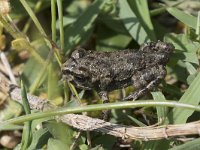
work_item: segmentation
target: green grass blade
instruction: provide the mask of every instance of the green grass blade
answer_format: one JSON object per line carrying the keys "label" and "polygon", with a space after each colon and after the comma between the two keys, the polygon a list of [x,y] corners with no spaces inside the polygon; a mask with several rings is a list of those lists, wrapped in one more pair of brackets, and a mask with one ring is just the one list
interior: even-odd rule
{"label": "green grass blade", "polygon": [[197,40],[200,40],[200,10],[198,13],[197,19],[196,30],[195,34],[196,32],[196,36],[197,34],[198,36]]}
{"label": "green grass blade", "polygon": [[150,14],[148,7],[148,5],[147,0],[138,1],[128,0],[128,2],[132,10],[136,15],[138,18],[138,19],[142,25],[142,26],[145,30],[147,34],[152,41],[155,41],[156,39],[156,37],[154,31],[153,25],[151,21]]}
{"label": "green grass blade", "polygon": [[99,14],[102,10],[106,4],[108,0],[102,1],[104,0],[95,0],[92,5],[76,20],[70,27],[66,28],[64,32],[65,32],[65,53],[66,51],[68,55],[82,40],[86,40],[89,35],[91,32],[93,28],[93,24],[97,18]]}
{"label": "green grass blade", "polygon": [[[199,97],[200,89],[200,73],[198,73],[198,74],[190,86],[184,94],[179,101],[181,103],[191,104],[194,105],[198,106],[198,105],[200,102],[200,95]],[[184,110],[184,111],[180,108],[174,108],[169,114],[168,116],[169,120],[167,122],[176,124],[181,123],[186,123],[187,119],[193,114],[194,110]]]}
{"label": "green grass blade", "polygon": [[127,117],[136,124],[140,127],[145,127],[146,125],[137,119],[129,115]]}
{"label": "green grass blade", "polygon": [[62,0],[57,0],[58,12],[59,20],[59,24],[60,38],[60,44],[62,45],[60,45],[62,52],[64,48],[64,34],[63,19],[63,13]]}
{"label": "green grass blade", "polygon": [[51,0],[51,20],[52,18],[51,25],[52,37],[52,41],[56,42],[56,0]]}
{"label": "green grass blade", "polygon": [[21,81],[21,90],[22,88],[21,92],[22,100],[24,108],[26,114],[30,114],[31,112],[31,111],[27,97],[27,93],[24,85],[22,79]]}
{"label": "green grass blade", "polygon": [[[30,28],[32,23],[32,22],[31,18],[29,18],[22,31],[22,32],[26,34]],[[43,3],[43,1],[38,1],[35,6],[33,11],[36,13],[37,12],[40,10]]]}
{"label": "green grass blade", "polygon": [[62,115],[72,113],[80,113],[85,112],[102,110],[109,109],[119,109],[128,108],[147,107],[154,107],[158,106],[169,107],[176,107],[181,108],[185,110],[186,109],[194,111],[199,111],[200,113],[200,106],[193,105],[189,104],[186,104],[174,101],[168,101],[170,100],[163,102],[157,102],[150,100],[141,101],[136,101],[120,102],[104,104],[96,104],[84,106],[82,106],[76,107],[78,106],[61,108],[55,110],[51,110],[44,112],[33,113],[29,115],[23,116],[5,121],[0,124],[0,128],[8,124],[14,123],[16,124],[24,122],[31,120],[47,117],[59,115]]}
{"label": "green grass blade", "polygon": [[20,0],[20,1],[22,4],[24,8],[25,8],[29,15],[32,19],[36,26],[40,32],[40,33],[46,37],[47,36],[41,25],[38,20],[34,13],[30,7],[25,0]]}
{"label": "green grass blade", "polygon": [[200,138],[193,140],[185,143],[179,146],[177,146],[173,148],[169,149],[170,150],[198,150],[200,146]]}
{"label": "green grass blade", "polygon": [[[166,107],[156,107],[158,120],[158,123],[160,123],[164,122],[164,120],[166,117],[168,110]],[[161,92],[151,92],[152,95],[155,101],[166,101],[165,97],[164,96]]]}
{"label": "green grass blade", "polygon": [[49,150],[62,150],[69,149],[69,147],[65,147],[67,146],[61,141],[57,139],[50,138],[48,141],[47,148]]}
{"label": "green grass blade", "polygon": [[57,66],[52,63],[51,62],[48,66],[48,76],[47,81],[48,79],[47,83],[48,81],[47,90],[48,100],[53,100],[53,103],[57,105],[58,104],[59,104],[63,103],[62,94],[61,95],[62,91],[61,93],[62,88],[60,87],[59,87],[58,83],[60,79],[59,78],[57,75],[57,69],[55,69],[59,66]]}
{"label": "green grass blade", "polygon": [[22,130],[23,128],[23,126],[11,124],[5,126],[1,126],[0,131],[7,131],[12,130],[10,131],[15,130]]}
{"label": "green grass blade", "polygon": [[147,34],[145,30],[139,20],[135,13],[132,11],[127,0],[123,0],[125,1],[119,1],[120,10],[119,12],[119,16],[124,24],[126,28],[130,34],[133,38],[134,39],[140,44],[144,43],[145,42],[150,41],[150,39]]}
{"label": "green grass blade", "polygon": [[[21,149],[24,150],[26,150],[28,147],[31,141],[32,134],[31,133],[31,121],[27,121],[29,122],[25,122],[24,125],[22,137],[22,145]],[[21,92],[22,100],[24,108],[26,114],[31,114],[31,111],[27,97],[27,93],[24,85],[22,79],[21,82],[21,90],[22,88]]]}
{"label": "green grass blade", "polygon": [[47,60],[46,60],[44,65],[40,72],[39,72],[37,77],[36,78],[34,82],[30,87],[29,90],[30,88],[30,93],[34,93],[38,87],[42,84],[45,79],[47,75],[46,72],[49,65],[49,64],[52,60],[53,55],[51,51],[48,56]]}
{"label": "green grass blade", "polygon": [[197,18],[191,15],[187,14],[182,11],[178,9],[173,7],[169,7],[168,9],[167,7],[167,11],[173,16],[182,22],[186,25],[194,29],[196,29],[197,22]]}

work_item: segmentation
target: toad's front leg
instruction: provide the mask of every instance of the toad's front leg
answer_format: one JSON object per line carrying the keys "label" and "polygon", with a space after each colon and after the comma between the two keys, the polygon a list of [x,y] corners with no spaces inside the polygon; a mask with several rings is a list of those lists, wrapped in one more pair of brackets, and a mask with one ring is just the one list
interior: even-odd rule
{"label": "toad's front leg", "polygon": [[[98,93],[102,99],[103,101],[103,103],[109,103],[108,92],[106,91],[102,91]],[[109,110],[103,110],[100,118],[106,121],[108,121],[109,120],[111,111]]]}
{"label": "toad's front leg", "polygon": [[[100,83],[96,89],[96,90],[101,98],[102,98],[102,100],[104,104],[109,103],[108,93],[108,89],[107,88],[110,83],[112,80],[112,78],[110,78],[110,72],[106,72],[105,74],[104,72],[104,76],[101,76]],[[109,120],[111,111],[109,110],[103,110],[100,118],[106,121],[108,121]]]}
{"label": "toad's front leg", "polygon": [[129,99],[135,100],[139,98],[141,96],[152,90],[154,88],[161,82],[161,80],[165,78],[166,74],[166,70],[164,66],[160,65],[156,66],[139,71],[132,77],[133,85],[135,87],[136,91],[130,95],[124,98],[124,100],[131,100]]}

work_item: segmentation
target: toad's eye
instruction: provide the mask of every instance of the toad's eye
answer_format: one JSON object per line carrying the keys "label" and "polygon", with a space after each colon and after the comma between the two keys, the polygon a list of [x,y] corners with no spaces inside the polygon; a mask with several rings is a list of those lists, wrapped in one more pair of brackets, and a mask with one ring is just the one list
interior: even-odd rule
{"label": "toad's eye", "polygon": [[79,82],[85,82],[85,78],[80,76],[76,76],[75,79]]}

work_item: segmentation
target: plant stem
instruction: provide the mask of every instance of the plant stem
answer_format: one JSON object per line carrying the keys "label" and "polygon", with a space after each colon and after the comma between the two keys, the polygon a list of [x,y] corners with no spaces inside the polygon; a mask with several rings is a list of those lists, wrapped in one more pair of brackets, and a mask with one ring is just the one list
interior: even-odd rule
{"label": "plant stem", "polygon": [[57,0],[58,11],[59,19],[59,23],[60,37],[61,50],[63,51],[64,47],[64,36],[63,21],[63,13],[62,4],[62,0]]}
{"label": "plant stem", "polygon": [[[31,25],[32,21],[31,18],[29,18],[22,31],[24,33],[26,33],[29,29]],[[38,1],[35,6],[34,8],[34,12],[40,11],[38,10],[41,8],[43,1]]]}
{"label": "plant stem", "polygon": [[24,8],[25,8],[29,15],[32,19],[38,29],[43,36],[47,36],[41,25],[36,17],[34,13],[25,0],[19,0],[22,4]]}
{"label": "plant stem", "polygon": [[14,31],[14,30],[2,15],[0,15],[0,21],[8,32],[12,35],[12,37],[16,39],[20,37],[21,37],[19,33]]}
{"label": "plant stem", "polygon": [[73,113],[77,113],[93,111],[108,109],[120,109],[127,108],[146,107],[154,107],[158,106],[167,107],[176,107],[180,108],[189,109],[197,111],[200,111],[200,106],[197,106],[189,104],[181,103],[174,101],[169,101],[169,100],[164,102],[160,101],[148,100],[144,100],[146,101],[137,101],[121,102],[105,104],[97,104],[84,106],[74,107],[70,107],[61,108],[54,110],[44,112],[36,113],[19,117],[2,122],[1,123],[0,127],[9,124],[17,124],[32,120],[41,118],[59,115],[61,115]]}
{"label": "plant stem", "polygon": [[56,0],[51,0],[51,16],[52,20],[51,23],[52,37],[52,41],[56,42],[56,4],[55,6]]}

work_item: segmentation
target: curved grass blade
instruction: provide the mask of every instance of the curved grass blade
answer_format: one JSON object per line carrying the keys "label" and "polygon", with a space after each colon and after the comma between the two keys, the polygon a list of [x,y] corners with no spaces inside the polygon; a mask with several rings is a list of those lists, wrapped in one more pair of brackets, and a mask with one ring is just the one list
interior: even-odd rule
{"label": "curved grass blade", "polygon": [[131,9],[128,2],[126,1],[128,0],[123,0],[125,1],[119,1],[120,8],[119,15],[119,16],[124,24],[126,28],[130,34],[133,38],[134,39],[140,44],[144,43],[148,41],[150,41],[150,37],[147,34],[141,23],[139,21],[137,16],[136,15]]}
{"label": "curved grass blade", "polygon": [[196,29],[197,22],[197,18],[191,15],[187,14],[182,11],[178,9],[173,7],[169,7],[168,9],[167,7],[167,11],[173,16],[182,22],[186,25],[194,29]]}
{"label": "curved grass blade", "polygon": [[[198,105],[200,102],[200,95],[199,97],[200,89],[200,73],[198,73],[198,74],[190,86],[184,94],[179,101],[181,103],[190,104],[198,106]],[[168,118],[168,120],[166,120],[166,123],[171,123],[175,124],[182,123],[186,123],[187,119],[193,114],[194,110],[184,110],[180,108],[173,108],[173,110],[169,113]]]}
{"label": "curved grass blade", "polygon": [[69,54],[77,45],[78,44],[87,38],[91,32],[93,28],[93,25],[99,14],[102,10],[106,4],[109,0],[104,0],[106,1],[100,0],[96,0],[79,18],[69,27],[65,29],[64,33],[65,35],[65,53]]}
{"label": "curved grass blade", "polygon": [[193,140],[179,146],[178,146],[175,147],[168,150],[198,150],[200,146],[200,138]]}
{"label": "curved grass blade", "polygon": [[157,40],[156,39],[155,32],[154,34],[154,29],[153,25],[151,21],[150,14],[148,6],[147,0],[138,1],[128,0],[128,2],[132,10],[136,15],[138,18],[138,19],[142,26],[145,30],[149,38],[153,41]]}
{"label": "curved grass blade", "polygon": [[[27,121],[29,122],[25,122],[24,125],[22,137],[22,145],[21,149],[24,150],[26,150],[28,147],[31,141],[32,134],[31,131],[31,122],[33,121]],[[21,81],[21,90],[22,88],[21,92],[22,100],[24,108],[26,114],[31,114],[31,110],[29,105],[27,97],[27,93],[24,85],[22,79]]]}

